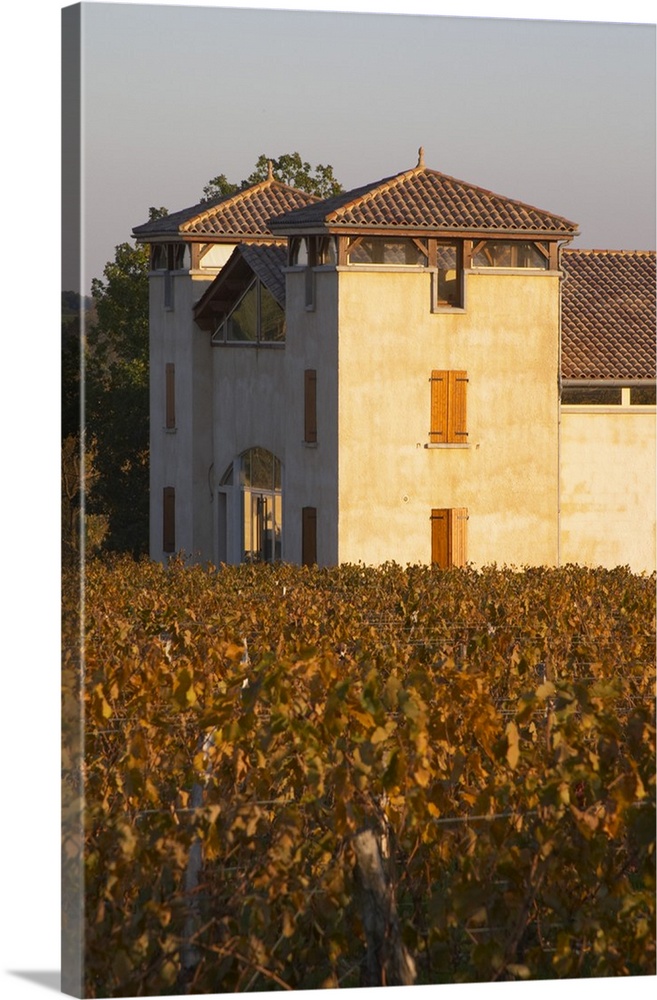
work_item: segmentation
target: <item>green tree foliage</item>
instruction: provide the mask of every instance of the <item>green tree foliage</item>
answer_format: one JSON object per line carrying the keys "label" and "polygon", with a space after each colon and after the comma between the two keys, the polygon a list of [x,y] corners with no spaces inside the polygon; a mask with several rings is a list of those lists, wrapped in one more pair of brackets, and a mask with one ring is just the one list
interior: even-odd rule
{"label": "green tree foliage", "polygon": [[81,408],[81,372],[84,360],[84,343],[82,332],[93,317],[92,300],[84,299],[76,292],[62,292],[61,432],[61,520],[62,560],[65,566],[78,565],[81,557],[83,540],[88,554],[96,550],[102,543],[107,531],[107,517],[101,514],[83,513],[83,505],[91,496],[98,477],[93,447],[86,447]]}
{"label": "green tree foliage", "polygon": [[274,176],[283,183],[316,195],[321,198],[327,198],[341,192],[343,188],[334,176],[332,166],[319,164],[314,168],[307,162],[302,160],[298,151],[275,158],[267,157],[264,153],[259,156],[254,169],[249,176],[238,184],[228,181],[225,174],[221,174],[211,180],[203,189],[204,201],[210,200],[234,193],[266,179],[268,175],[270,160],[272,165]]}
{"label": "green tree foliage", "polygon": [[[95,488],[88,498],[89,513],[105,516],[109,525],[103,545],[110,550],[128,552],[137,555],[147,552],[148,543],[148,498],[149,374],[148,294],[149,251],[147,247],[132,245],[126,242],[116,247],[114,261],[109,261],[104,270],[104,280],[94,279],[91,286],[97,317],[90,325],[86,346],[84,424],[88,447],[94,448],[96,473]],[[167,214],[165,209],[150,209],[150,219]]]}
{"label": "green tree foliage", "polygon": [[[655,974],[655,704],[655,580],[622,569],[436,570],[430,567],[299,568],[290,566],[189,567],[179,558],[166,566],[122,559],[112,564],[91,560],[86,577],[85,665],[86,941],[89,997],[363,985],[370,936],[356,844],[363,830],[371,830],[377,842],[396,924],[420,983],[642,975]],[[64,810],[77,808],[79,764],[75,725],[64,749],[73,766],[64,786]],[[77,590],[65,591],[65,616],[76,638]],[[72,836],[64,842],[65,867],[78,861],[81,844]],[[65,669],[65,695],[80,688],[73,658]],[[190,881],[190,861],[199,856],[198,879]],[[378,956],[383,985],[390,967]]]}

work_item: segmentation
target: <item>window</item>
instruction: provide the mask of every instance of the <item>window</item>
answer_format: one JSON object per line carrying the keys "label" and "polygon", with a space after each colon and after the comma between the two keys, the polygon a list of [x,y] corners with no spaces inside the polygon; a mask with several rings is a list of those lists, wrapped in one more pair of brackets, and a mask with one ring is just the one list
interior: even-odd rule
{"label": "window", "polygon": [[622,389],[618,387],[569,387],[563,386],[561,396],[561,403],[567,405],[621,405],[622,399]]}
{"label": "window", "polygon": [[186,245],[182,243],[170,243],[166,244],[154,244],[151,251],[151,270],[164,270],[164,304],[166,309],[174,309],[174,295],[173,272],[183,270],[186,266]]}
{"label": "window", "polygon": [[436,273],[434,282],[433,305],[434,310],[438,308],[460,308],[463,304],[463,285],[462,248],[460,243],[454,242],[448,243],[438,242],[436,249]]}
{"label": "window", "polygon": [[281,559],[282,533],[282,509],[281,464],[275,455],[263,448],[255,447],[241,455],[240,470],[240,482],[242,490],[242,534],[243,540],[242,555],[245,562],[272,562]]}
{"label": "window", "polygon": [[167,270],[171,271],[184,269],[186,259],[185,255],[186,251],[186,247],[184,243],[171,243],[167,244],[153,244],[151,252],[151,270]]}
{"label": "window", "polygon": [[317,563],[317,511],[315,507],[302,507],[302,565],[312,565]]}
{"label": "window", "polygon": [[656,386],[635,386],[630,388],[630,405],[650,405],[655,406],[657,402]]}
{"label": "window", "polygon": [[468,517],[468,512],[466,508],[442,509],[431,509],[431,563],[441,568],[461,567],[466,565],[466,532]]}
{"label": "window", "polygon": [[564,384],[561,391],[561,404],[566,405],[599,406],[617,406],[625,408],[631,406],[656,406],[656,385],[628,385],[624,386],[604,384],[584,385]]}
{"label": "window", "polygon": [[271,344],[283,343],[285,339],[285,316],[284,311],[266,287],[256,278],[250,284],[237,303],[221,323],[215,332],[212,339],[213,343]]}
{"label": "window", "polygon": [[175,367],[173,363],[167,363],[165,367],[165,425],[166,429],[174,429],[176,425],[175,408]]}
{"label": "window", "polygon": [[476,245],[472,262],[474,267],[491,268],[525,268],[546,270],[549,266],[549,251],[546,245],[542,243],[513,241],[488,241]]}
{"label": "window", "polygon": [[430,382],[431,388],[430,425],[429,444],[467,444],[468,433],[466,428],[467,408],[466,409],[468,379],[466,371],[454,371],[432,370]]}
{"label": "window", "polygon": [[318,266],[335,264],[337,259],[336,240],[331,236],[312,236],[310,237],[291,237],[289,243],[289,255],[288,259],[291,266]]}
{"label": "window", "polygon": [[163,550],[166,554],[175,552],[175,490],[172,486],[163,488]]}
{"label": "window", "polygon": [[317,418],[316,395],[316,386],[317,378],[315,370],[305,370],[304,375],[304,443],[317,443]]}
{"label": "window", "polygon": [[427,253],[426,242],[409,238],[359,237],[349,239],[347,254],[348,264],[378,264],[398,266],[427,266]]}

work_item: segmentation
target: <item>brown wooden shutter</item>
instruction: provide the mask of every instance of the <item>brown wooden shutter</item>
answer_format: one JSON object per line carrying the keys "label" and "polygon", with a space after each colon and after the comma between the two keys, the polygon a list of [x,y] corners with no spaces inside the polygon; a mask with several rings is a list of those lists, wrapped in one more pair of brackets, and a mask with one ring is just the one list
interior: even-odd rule
{"label": "brown wooden shutter", "polygon": [[175,428],[176,424],[175,411],[175,365],[167,362],[165,374],[166,420],[165,425],[167,429]]}
{"label": "brown wooden shutter", "polygon": [[467,410],[466,406],[468,377],[466,371],[454,370],[456,371],[433,370],[431,374],[431,412],[430,443],[467,443]]}
{"label": "brown wooden shutter", "polygon": [[166,486],[163,490],[163,552],[175,552],[175,488]]}
{"label": "brown wooden shutter", "polygon": [[449,558],[449,510],[445,509],[432,509],[431,514],[431,562],[441,568],[449,568]]}
{"label": "brown wooden shutter", "polygon": [[302,565],[312,565],[317,563],[317,511],[315,507],[304,507],[302,510]]}
{"label": "brown wooden shutter", "polygon": [[447,438],[450,443],[467,443],[467,412],[466,408],[468,376],[466,371],[449,371],[448,406],[448,431]]}
{"label": "brown wooden shutter", "polygon": [[465,566],[467,561],[467,527],[468,513],[467,508],[456,508],[452,509],[431,509],[431,562],[441,568],[460,567]]}
{"label": "brown wooden shutter", "polygon": [[304,441],[308,443],[315,443],[317,440],[317,418],[316,395],[316,383],[317,379],[315,370],[306,370],[304,373]]}
{"label": "brown wooden shutter", "polygon": [[431,410],[430,433],[430,443],[446,443],[447,439],[448,393],[449,374],[447,371],[433,370],[431,374]]}

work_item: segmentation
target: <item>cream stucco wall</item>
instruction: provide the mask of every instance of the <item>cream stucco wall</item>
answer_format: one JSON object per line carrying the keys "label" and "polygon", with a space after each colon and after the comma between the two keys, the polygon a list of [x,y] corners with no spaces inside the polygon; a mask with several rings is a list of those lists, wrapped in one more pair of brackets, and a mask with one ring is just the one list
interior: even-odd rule
{"label": "cream stucco wall", "polygon": [[629,565],[634,572],[655,571],[656,550],[655,527],[656,495],[656,419],[654,407],[600,407],[564,406],[561,412],[561,511],[561,562],[606,566]]}
{"label": "cream stucco wall", "polygon": [[[468,273],[464,311],[430,312],[430,275],[425,272],[345,269],[339,271],[339,471],[339,561],[426,563],[431,559],[430,513],[433,507],[468,507],[467,558],[472,564],[556,564],[558,556],[558,317],[559,277],[551,273]],[[430,417],[430,377],[432,369],[465,369],[468,374],[468,448],[427,448]]]}

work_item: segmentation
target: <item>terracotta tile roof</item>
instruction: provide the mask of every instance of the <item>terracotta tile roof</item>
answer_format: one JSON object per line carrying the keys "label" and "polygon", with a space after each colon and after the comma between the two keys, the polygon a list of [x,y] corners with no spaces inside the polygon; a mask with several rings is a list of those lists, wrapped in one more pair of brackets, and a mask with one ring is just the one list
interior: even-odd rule
{"label": "terracotta tile roof", "polygon": [[470,231],[505,234],[538,233],[569,237],[577,234],[577,223],[424,167],[421,160],[419,165],[415,168],[286,214],[271,222],[273,231],[282,233],[291,228],[333,228],[356,229],[360,227],[388,229],[396,228],[450,232]]}
{"label": "terracotta tile roof", "polygon": [[284,184],[270,176],[264,181],[245,189],[209,202],[204,202],[133,228],[133,236],[142,242],[146,242],[155,237],[198,235],[211,241],[213,237],[260,237],[272,234],[268,224],[271,218],[285,212],[305,207],[317,200],[316,196]]}
{"label": "terracotta tile roof", "polygon": [[566,277],[562,285],[562,377],[569,379],[585,378],[590,379],[638,379],[655,378],[655,253],[650,251],[624,251],[567,249],[562,252],[562,266]]}

